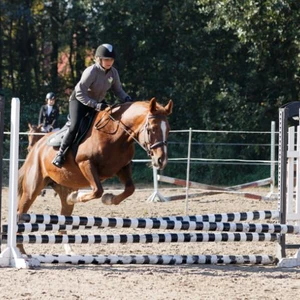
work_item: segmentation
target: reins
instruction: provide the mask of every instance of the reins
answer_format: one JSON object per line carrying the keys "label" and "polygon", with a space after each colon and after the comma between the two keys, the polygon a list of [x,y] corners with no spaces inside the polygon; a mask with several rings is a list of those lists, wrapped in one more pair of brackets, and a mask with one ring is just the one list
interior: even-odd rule
{"label": "reins", "polygon": [[[135,132],[130,129],[132,132],[131,134],[130,132],[126,127],[121,121],[118,121],[121,127],[128,135],[132,137],[132,138],[136,143],[140,145],[140,147],[148,153],[149,156],[149,151],[139,142],[137,138],[135,138]],[[111,114],[109,115],[110,119],[116,122],[117,122],[117,120],[111,116]]]}
{"label": "reins", "polygon": [[[113,108],[120,106],[120,104],[115,104],[111,106],[110,107],[109,111],[106,112],[109,113],[109,117],[112,121],[117,122],[118,122],[120,126],[128,135],[132,137],[132,138],[143,150],[149,154],[149,152],[146,147],[143,146],[135,137],[135,132],[131,131],[131,133],[122,122],[115,119],[111,114]],[[95,124],[95,128],[98,130],[102,128],[100,127],[99,126],[100,121],[101,123],[102,118]],[[106,124],[102,126],[103,128]]]}
{"label": "reins", "polygon": [[[149,135],[147,136],[148,131],[149,119],[159,118],[163,119],[165,117],[158,115],[150,115],[150,112],[148,112],[147,117],[143,126],[141,130],[137,133],[136,133],[130,129],[120,121],[116,120],[112,115],[111,113],[113,108],[114,108],[121,105],[120,104],[116,104],[111,106],[109,111],[106,113],[109,113],[109,117],[112,121],[117,122],[118,122],[121,128],[130,136],[131,136],[134,141],[150,156],[151,152],[151,150],[159,147],[163,145],[163,146],[167,145],[167,141],[159,141],[151,145]],[[144,130],[144,144],[143,146],[135,136],[136,135],[137,135]],[[95,124],[96,129],[100,130],[99,123],[101,122],[102,118]],[[149,149],[147,148],[147,144],[149,145]],[[106,124],[102,126],[104,127]]]}

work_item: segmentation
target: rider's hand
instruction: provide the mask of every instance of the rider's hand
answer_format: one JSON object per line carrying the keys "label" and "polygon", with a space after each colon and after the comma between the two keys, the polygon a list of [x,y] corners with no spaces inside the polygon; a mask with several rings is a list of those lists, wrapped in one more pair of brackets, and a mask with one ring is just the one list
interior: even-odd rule
{"label": "rider's hand", "polygon": [[109,106],[105,103],[97,103],[95,109],[97,111],[101,111],[105,109],[105,108]]}

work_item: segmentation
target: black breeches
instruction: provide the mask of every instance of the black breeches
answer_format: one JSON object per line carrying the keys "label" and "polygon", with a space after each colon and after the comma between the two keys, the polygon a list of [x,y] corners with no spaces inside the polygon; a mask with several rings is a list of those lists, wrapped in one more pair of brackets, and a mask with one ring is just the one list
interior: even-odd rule
{"label": "black breeches", "polygon": [[69,111],[71,124],[69,130],[72,135],[74,134],[75,136],[78,131],[81,120],[83,119],[85,115],[93,109],[83,104],[77,100],[71,100],[69,103]]}
{"label": "black breeches", "polygon": [[71,124],[62,141],[61,148],[61,150],[65,151],[67,147],[69,147],[73,142],[75,138],[79,128],[81,120],[85,117],[84,116],[90,111],[94,109],[89,107],[85,105],[84,105],[80,102],[78,100],[74,99],[69,102],[69,108],[70,122]]}

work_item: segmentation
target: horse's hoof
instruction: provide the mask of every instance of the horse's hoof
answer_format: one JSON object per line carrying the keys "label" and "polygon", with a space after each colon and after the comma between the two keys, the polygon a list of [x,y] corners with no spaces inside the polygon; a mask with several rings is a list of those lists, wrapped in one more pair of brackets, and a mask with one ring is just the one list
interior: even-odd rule
{"label": "horse's hoof", "polygon": [[70,193],[67,198],[67,200],[66,200],[69,205],[73,205],[78,202],[78,201],[77,197],[78,193],[79,192],[75,191],[71,193]]}
{"label": "horse's hoof", "polygon": [[73,250],[70,244],[64,244],[65,253],[68,255],[77,255],[77,253],[73,251]]}
{"label": "horse's hoof", "polygon": [[102,197],[102,203],[106,205],[111,205],[113,204],[112,200],[114,197],[114,195],[110,193],[106,193],[108,194],[104,194]]}

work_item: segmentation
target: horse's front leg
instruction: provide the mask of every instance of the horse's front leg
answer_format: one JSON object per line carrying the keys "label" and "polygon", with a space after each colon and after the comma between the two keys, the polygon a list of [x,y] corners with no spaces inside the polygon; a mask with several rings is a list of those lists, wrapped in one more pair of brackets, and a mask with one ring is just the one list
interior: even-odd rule
{"label": "horse's front leg", "polygon": [[129,164],[122,168],[117,174],[118,177],[121,183],[122,183],[126,186],[125,187],[124,191],[120,194],[116,195],[114,195],[110,193],[104,194],[102,198],[102,202],[107,205],[117,205],[134,193],[135,189],[134,182],[133,184],[132,177],[132,166],[130,162]]}
{"label": "horse's front leg", "polygon": [[102,198],[101,197],[103,193],[103,188],[100,180],[100,176],[98,174],[96,168],[89,162],[91,161],[80,162],[79,167],[82,173],[89,183],[89,184],[91,188],[91,192],[78,192],[76,191],[68,195],[67,200],[68,205],[72,205],[79,202],[87,202],[94,199],[98,198]]}

